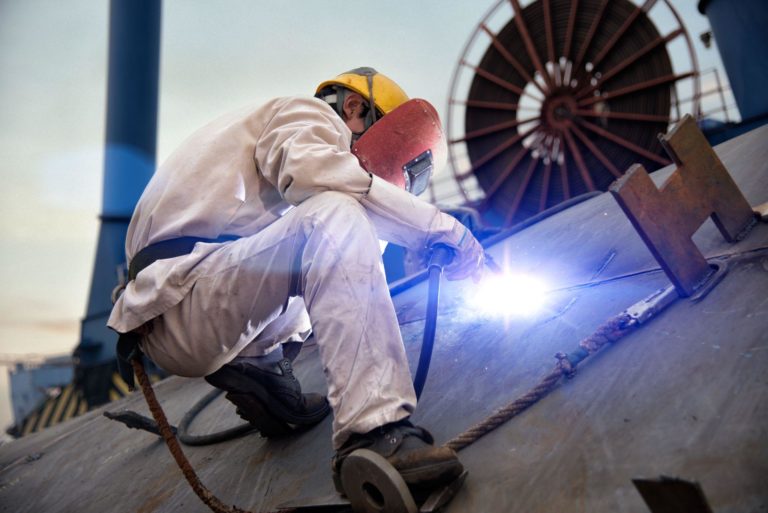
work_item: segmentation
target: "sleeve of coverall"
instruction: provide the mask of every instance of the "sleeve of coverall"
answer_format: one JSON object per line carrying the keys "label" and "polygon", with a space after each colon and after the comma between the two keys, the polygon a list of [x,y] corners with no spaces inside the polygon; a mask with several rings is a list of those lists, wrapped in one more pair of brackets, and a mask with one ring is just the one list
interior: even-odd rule
{"label": "sleeve of coverall", "polygon": [[313,195],[326,191],[336,191],[349,194],[359,200],[368,190],[371,178],[360,166],[358,160],[349,150],[351,133],[341,119],[330,107],[319,100],[308,98],[288,98],[268,123],[256,145],[254,155],[261,171],[268,181],[277,188],[284,199],[291,204],[297,205]]}
{"label": "sleeve of coverall", "polygon": [[479,277],[484,263],[484,255],[483,248],[467,228],[453,217],[442,212],[434,206],[376,176],[373,175],[369,192],[361,201],[377,229],[379,237],[388,241],[417,250],[428,248],[441,242],[455,250],[454,260],[446,269],[446,275],[451,279],[459,279],[471,276]]}

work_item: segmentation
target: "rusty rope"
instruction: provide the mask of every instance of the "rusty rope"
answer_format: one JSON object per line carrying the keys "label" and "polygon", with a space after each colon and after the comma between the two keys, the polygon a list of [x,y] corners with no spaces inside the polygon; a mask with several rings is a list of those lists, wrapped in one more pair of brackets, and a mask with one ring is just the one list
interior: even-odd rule
{"label": "rusty rope", "polygon": [[573,376],[580,361],[599,350],[607,344],[615,342],[639,325],[625,312],[610,319],[596,329],[594,333],[582,340],[579,344],[579,349],[570,354],[558,353],[554,356],[559,360],[556,366],[533,388],[520,397],[503,407],[497,410],[488,417],[447,442],[445,446],[458,451],[468,446],[506,422],[521,413],[544,397],[557,386],[563,376],[569,378]]}
{"label": "rusty rope", "polygon": [[[203,485],[190,463],[184,454],[180,445],[168,422],[164,412],[155,395],[145,370],[140,356],[131,359],[132,366],[152,415],[156,422],[160,432],[177,464],[188,482],[198,497],[215,513],[253,513],[234,506],[227,506]],[[286,513],[291,510],[282,510]]]}

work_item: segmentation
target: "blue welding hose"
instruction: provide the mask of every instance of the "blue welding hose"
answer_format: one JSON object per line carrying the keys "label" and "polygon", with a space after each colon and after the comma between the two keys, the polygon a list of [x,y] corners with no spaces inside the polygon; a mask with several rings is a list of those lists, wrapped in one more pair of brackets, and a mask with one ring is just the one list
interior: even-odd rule
{"label": "blue welding hose", "polygon": [[417,369],[413,383],[417,399],[420,398],[428,373],[432,355],[436,330],[438,308],[439,306],[440,285],[443,268],[453,259],[453,250],[444,244],[438,244],[433,247],[428,267],[428,276],[429,284],[425,326],[422,344]]}

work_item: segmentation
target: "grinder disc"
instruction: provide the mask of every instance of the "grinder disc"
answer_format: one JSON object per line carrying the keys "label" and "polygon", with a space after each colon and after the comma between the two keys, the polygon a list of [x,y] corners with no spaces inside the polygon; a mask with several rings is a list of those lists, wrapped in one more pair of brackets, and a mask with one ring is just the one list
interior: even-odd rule
{"label": "grinder disc", "polygon": [[341,471],[341,479],[343,488],[353,508],[356,513],[416,513],[418,510],[413,498],[402,477],[385,458],[374,452],[366,449],[357,449],[344,460]]}

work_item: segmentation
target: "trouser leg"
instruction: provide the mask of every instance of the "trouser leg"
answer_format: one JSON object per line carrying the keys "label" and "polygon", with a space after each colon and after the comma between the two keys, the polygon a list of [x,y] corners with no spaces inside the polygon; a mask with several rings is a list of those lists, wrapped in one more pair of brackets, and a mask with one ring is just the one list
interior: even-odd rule
{"label": "trouser leg", "polygon": [[376,233],[363,208],[355,201],[342,196],[345,200],[339,207],[317,223],[305,243],[302,261],[303,294],[314,330],[321,358],[328,381],[328,399],[334,411],[334,447],[338,448],[352,432],[363,433],[381,425],[401,419],[411,414],[415,406],[415,397],[399,328],[382,266]]}
{"label": "trouser leg", "polygon": [[303,343],[311,333],[311,325],[302,297],[290,297],[286,310],[260,332],[255,339],[241,350],[237,357],[261,357],[278,352],[282,353],[281,344],[288,342]]}
{"label": "trouser leg", "polygon": [[376,233],[362,206],[354,199],[342,194],[328,192],[310,198],[260,233],[226,245],[212,256],[218,260],[181,303],[159,318],[148,344],[148,355],[172,372],[184,375],[208,375],[234,358],[270,324],[282,314],[291,296],[302,295],[312,324],[328,386],[328,398],[334,412],[334,447],[338,448],[351,433],[361,433],[408,416],[415,408],[415,398],[399,328],[383,272]]}

